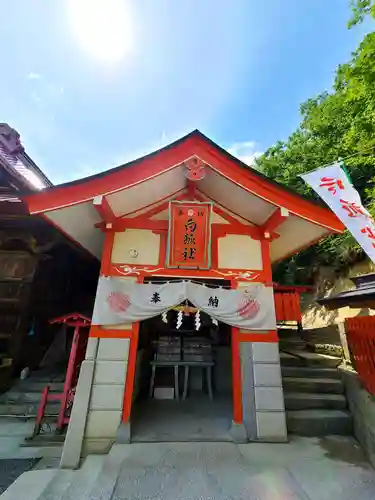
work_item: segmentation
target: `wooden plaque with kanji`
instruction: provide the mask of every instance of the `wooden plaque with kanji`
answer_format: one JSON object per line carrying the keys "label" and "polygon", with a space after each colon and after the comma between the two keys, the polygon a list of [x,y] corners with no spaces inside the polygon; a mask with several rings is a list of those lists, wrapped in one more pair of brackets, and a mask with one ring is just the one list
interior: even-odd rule
{"label": "wooden plaque with kanji", "polygon": [[211,214],[212,204],[201,202],[186,202],[170,201],[170,208],[169,226],[168,243],[168,247],[166,267],[175,268],[179,268],[210,269],[210,263]]}

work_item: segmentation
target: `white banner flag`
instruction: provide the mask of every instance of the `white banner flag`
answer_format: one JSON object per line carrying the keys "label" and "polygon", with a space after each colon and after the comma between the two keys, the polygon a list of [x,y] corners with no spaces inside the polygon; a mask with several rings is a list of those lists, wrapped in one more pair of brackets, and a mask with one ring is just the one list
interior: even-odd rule
{"label": "white banner flag", "polygon": [[373,262],[375,262],[375,223],[372,217],[362,204],[359,194],[350,182],[345,173],[338,163],[322,168],[300,176],[307,182],[327,204],[342,222],[354,237]]}
{"label": "white banner flag", "polygon": [[100,277],[99,280],[92,321],[92,325],[111,325],[134,322],[147,319],[161,314],[165,311],[188,300],[198,308],[214,318],[227,324],[241,328],[255,330],[276,330],[276,323],[273,293],[273,289],[260,284],[250,284],[246,287],[235,290],[209,287],[187,281],[166,283],[161,285],[155,284],[139,284],[117,278],[105,277]]}

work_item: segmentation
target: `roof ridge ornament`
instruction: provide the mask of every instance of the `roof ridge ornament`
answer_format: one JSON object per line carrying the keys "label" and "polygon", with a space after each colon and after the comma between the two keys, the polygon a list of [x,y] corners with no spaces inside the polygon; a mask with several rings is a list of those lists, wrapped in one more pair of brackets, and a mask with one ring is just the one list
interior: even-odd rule
{"label": "roof ridge ornament", "polygon": [[193,156],[184,162],[185,171],[185,175],[188,180],[193,181],[198,181],[204,179],[206,172],[206,165],[198,156]]}
{"label": "roof ridge ornament", "polygon": [[20,153],[24,153],[24,147],[23,147],[20,139],[20,135],[15,129],[11,128],[8,124],[4,123],[0,123],[0,142],[4,149],[6,154],[7,153],[10,155],[15,156]]}

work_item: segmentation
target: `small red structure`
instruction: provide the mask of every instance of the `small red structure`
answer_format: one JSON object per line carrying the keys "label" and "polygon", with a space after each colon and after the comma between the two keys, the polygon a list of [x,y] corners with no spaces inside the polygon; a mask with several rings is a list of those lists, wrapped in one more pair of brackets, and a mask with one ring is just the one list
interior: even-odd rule
{"label": "small red structure", "polygon": [[47,403],[54,401],[60,401],[60,408],[56,430],[60,433],[69,422],[69,416],[66,411],[71,407],[73,401],[81,364],[85,356],[88,337],[88,331],[84,334],[83,328],[88,328],[91,324],[91,319],[79,313],[70,313],[54,319],[50,320],[50,324],[63,324],[70,327],[74,327],[74,332],[73,337],[66,374],[63,393],[50,393],[50,386],[48,385],[43,389],[40,403],[37,414],[37,417],[32,437],[34,437],[39,434],[44,416]]}
{"label": "small red structure", "polygon": [[358,373],[366,389],[370,394],[375,395],[375,316],[363,316],[359,317],[346,318],[345,322],[345,326],[348,343],[355,369]]}
{"label": "small red structure", "polygon": [[276,319],[278,323],[287,322],[291,321],[296,322],[299,330],[302,328],[302,316],[300,304],[300,294],[313,290],[314,287],[310,286],[291,286],[277,285],[274,285],[274,295]]}
{"label": "small red structure", "polygon": [[[346,337],[349,349],[349,353],[347,355],[358,374],[365,387],[370,394],[375,395],[375,316],[355,316],[345,319],[345,325]],[[318,303],[323,305],[331,310],[343,307],[366,310],[367,308],[373,309],[375,305],[375,272],[350,278],[355,285],[354,289],[341,292],[337,295],[331,296],[318,300]]]}

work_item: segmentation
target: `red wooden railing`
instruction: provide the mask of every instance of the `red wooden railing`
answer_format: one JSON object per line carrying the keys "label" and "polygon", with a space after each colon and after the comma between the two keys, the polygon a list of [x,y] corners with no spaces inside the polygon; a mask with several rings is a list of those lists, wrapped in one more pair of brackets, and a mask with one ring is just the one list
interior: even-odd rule
{"label": "red wooden railing", "polygon": [[349,348],[350,349],[354,366],[364,385],[368,392],[375,396],[375,316],[363,316],[359,317],[348,318],[345,320],[347,337]]}

